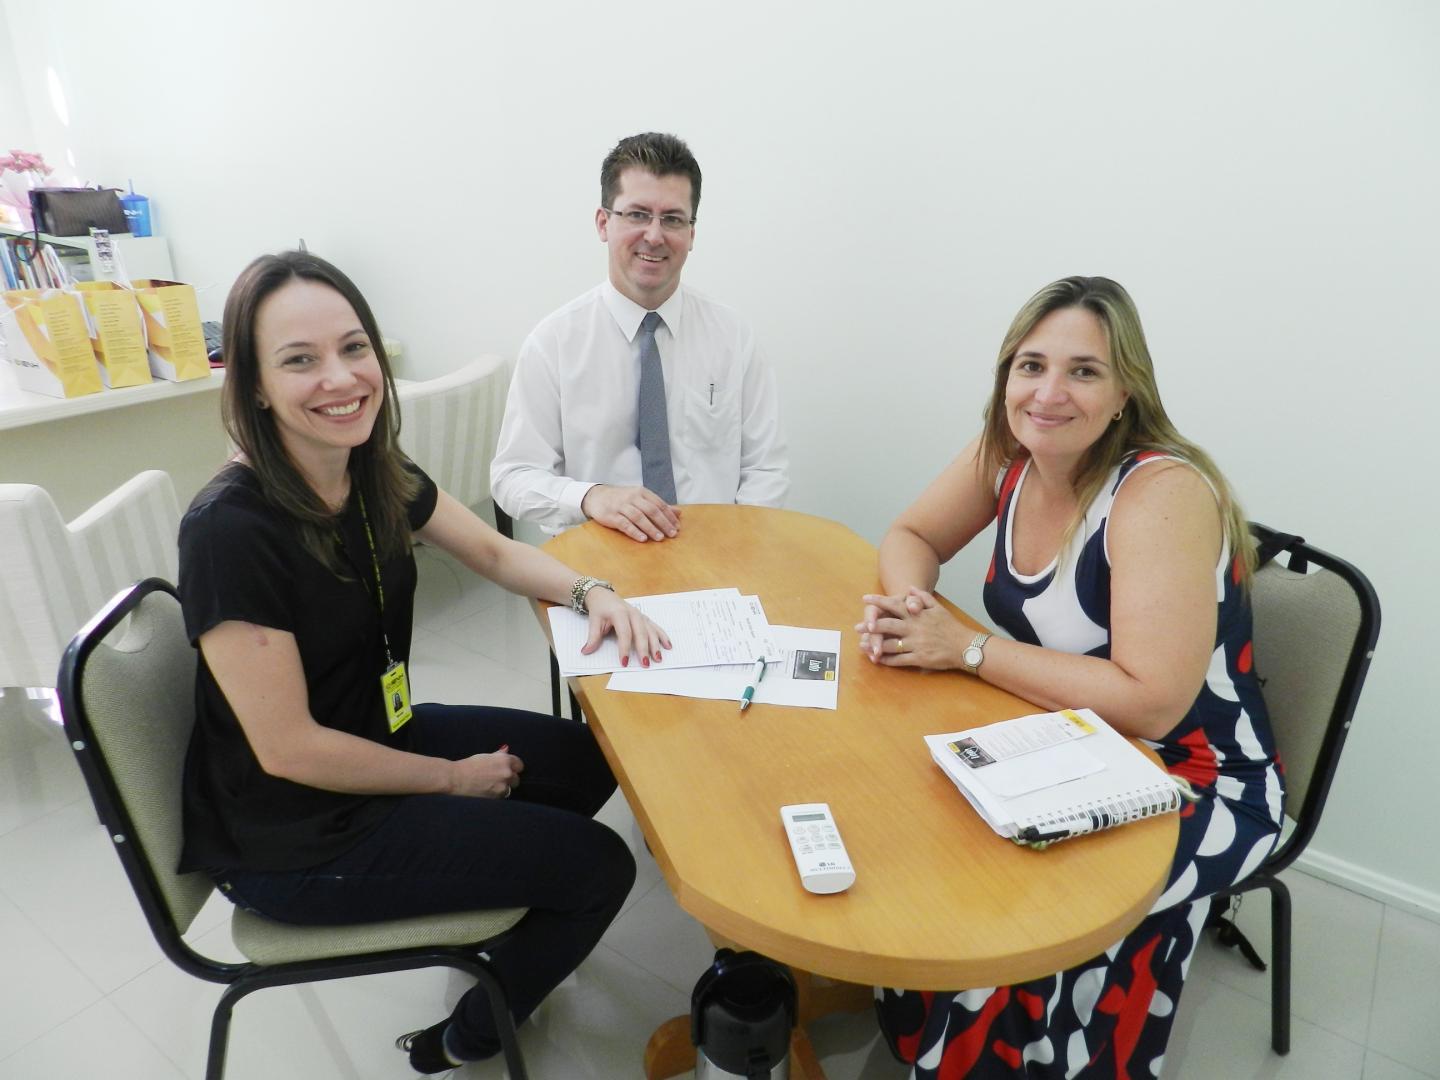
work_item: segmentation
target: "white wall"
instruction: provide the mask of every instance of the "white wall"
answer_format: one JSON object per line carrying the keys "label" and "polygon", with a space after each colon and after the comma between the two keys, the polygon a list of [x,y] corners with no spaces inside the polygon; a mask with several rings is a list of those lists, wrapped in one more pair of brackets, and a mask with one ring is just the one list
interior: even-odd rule
{"label": "white wall", "polygon": [[30,119],[30,110],[26,103],[23,85],[13,59],[15,52],[11,40],[8,22],[0,16],[0,153],[7,153],[13,149],[33,150],[33,131]]}
{"label": "white wall", "polygon": [[[1379,654],[1317,847],[1324,867],[1440,915],[1440,861],[1422,829],[1432,815],[1436,728],[1419,673],[1432,662],[1437,591],[1427,557],[1435,530],[1432,378],[1440,192],[1440,9],[1430,2],[1120,3],[656,4],[212,3],[153,0],[143,12],[99,0],[3,1],[27,86],[53,64],[69,96],[68,128],[42,110],[31,117],[40,148],[57,159],[73,149],[80,173],[146,191],[184,277],[208,287],[204,308],[214,315],[233,276],[251,256],[305,239],[358,279],[416,374],[442,372],[485,350],[512,354],[537,318],[600,278],[605,262],[591,225],[599,160],[617,137],[653,127],[685,135],[705,167],[705,192],[688,280],[750,313],[778,364],[793,447],[794,507],[842,519],[871,540],[974,431],[995,349],[1012,313],[1040,284],[1069,273],[1107,273],[1130,287],[1146,320],[1165,398],[1180,428],[1215,452],[1256,518],[1300,532],[1369,571],[1387,608]],[[962,555],[944,583],[959,603],[976,611],[982,554]]]}

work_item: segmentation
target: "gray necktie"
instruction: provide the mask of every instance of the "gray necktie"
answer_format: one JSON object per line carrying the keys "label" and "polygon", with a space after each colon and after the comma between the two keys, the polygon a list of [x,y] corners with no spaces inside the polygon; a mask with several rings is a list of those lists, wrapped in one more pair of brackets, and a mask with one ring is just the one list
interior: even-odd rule
{"label": "gray necktie", "polygon": [[636,338],[640,361],[640,373],[637,445],[641,452],[643,485],[672,505],[677,502],[672,466],[663,371],[654,332],[663,321],[658,313],[652,311],[645,315]]}

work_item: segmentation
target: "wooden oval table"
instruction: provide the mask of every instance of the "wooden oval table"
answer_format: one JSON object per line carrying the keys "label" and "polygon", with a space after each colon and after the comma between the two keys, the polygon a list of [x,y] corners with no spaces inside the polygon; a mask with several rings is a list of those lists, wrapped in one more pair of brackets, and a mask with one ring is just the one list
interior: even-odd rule
{"label": "wooden oval table", "polygon": [[[792,1075],[821,1077],[802,1024],[816,1014],[867,1005],[872,985],[938,990],[985,987],[1030,979],[1076,964],[1106,949],[1139,923],[1161,890],[1176,842],[1178,819],[1168,814],[1032,852],[994,834],[932,760],[922,737],[1038,711],[1025,701],[960,672],[933,673],[880,667],[863,658],[854,629],[864,593],[878,590],[875,548],[838,522],[759,506],[684,506],[681,532],[675,539],[640,544],[592,522],[549,540],[544,549],[580,572],[612,580],[622,596],[729,587],[760,597],[770,623],[842,630],[837,711],[756,704],[742,715],[736,702],[607,691],[608,674],[574,679],[571,684],[678,904],[719,940],[748,948],[791,966],[802,979],[802,1022],[793,1045]],[[780,805],[829,802],[858,877],[852,888],[821,897],[802,889],[778,814]],[[657,1031],[646,1051],[646,1075],[655,1080],[693,1067],[687,1018],[677,1018]],[[802,973],[867,988],[830,990]],[[979,624],[946,603],[968,626]]]}

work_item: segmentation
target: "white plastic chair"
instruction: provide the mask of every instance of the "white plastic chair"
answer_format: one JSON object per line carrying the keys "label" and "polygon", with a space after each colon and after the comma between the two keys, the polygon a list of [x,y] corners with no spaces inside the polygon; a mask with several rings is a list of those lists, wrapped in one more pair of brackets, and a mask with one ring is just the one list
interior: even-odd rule
{"label": "white plastic chair", "polygon": [[157,575],[173,581],[177,573],[179,510],[169,474],[152,469],[136,476],[67,524],[44,488],[26,484],[0,484],[0,619],[0,687],[54,687],[63,650],[75,632],[120,589],[140,579]]}
{"label": "white plastic chair", "polygon": [[508,368],[499,357],[486,355],[449,374],[424,381],[396,384],[402,417],[400,447],[444,490],[472,509],[489,497],[490,465],[496,446],[508,385]]}

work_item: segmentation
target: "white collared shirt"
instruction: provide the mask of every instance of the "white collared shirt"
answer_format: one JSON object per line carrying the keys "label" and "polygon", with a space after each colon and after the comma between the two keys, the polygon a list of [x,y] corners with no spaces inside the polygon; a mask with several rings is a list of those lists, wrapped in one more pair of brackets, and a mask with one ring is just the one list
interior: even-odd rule
{"label": "white collared shirt", "polygon": [[[580,503],[592,485],[642,486],[642,465],[637,440],[640,365],[635,339],[646,311],[605,282],[553,313],[540,323],[521,346],[491,472],[492,496],[512,517],[533,521],[552,534],[585,520]],[[779,418],[776,382],[748,324],[732,310],[683,285],[657,310],[664,322],[655,332],[664,377],[673,471],[679,503],[735,503],[782,506],[788,489],[786,445]]]}

